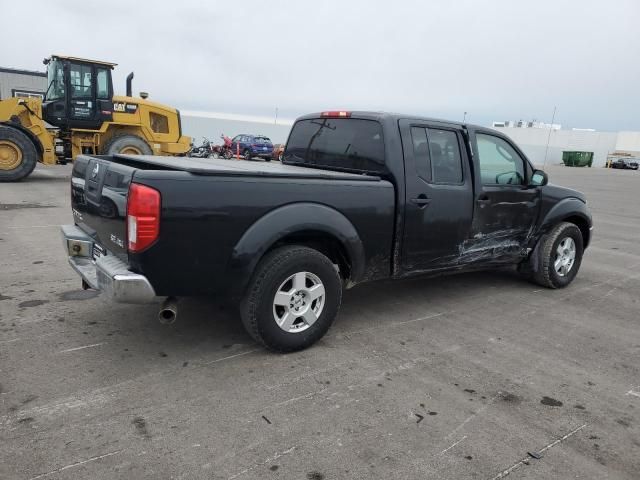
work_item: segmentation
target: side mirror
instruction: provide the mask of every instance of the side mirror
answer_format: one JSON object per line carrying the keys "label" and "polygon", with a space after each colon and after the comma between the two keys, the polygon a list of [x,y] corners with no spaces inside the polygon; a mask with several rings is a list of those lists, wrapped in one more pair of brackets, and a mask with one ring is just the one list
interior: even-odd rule
{"label": "side mirror", "polygon": [[532,175],[531,178],[530,182],[530,186],[543,186],[547,184],[548,182],[548,178],[547,173],[541,170],[535,170]]}

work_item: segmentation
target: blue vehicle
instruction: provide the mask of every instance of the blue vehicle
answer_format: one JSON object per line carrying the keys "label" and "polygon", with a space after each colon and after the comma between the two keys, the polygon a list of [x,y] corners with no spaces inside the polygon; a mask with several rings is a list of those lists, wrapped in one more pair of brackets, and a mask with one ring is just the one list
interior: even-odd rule
{"label": "blue vehicle", "polygon": [[259,135],[240,134],[234,137],[232,141],[231,149],[234,155],[239,151],[241,156],[246,160],[250,160],[254,157],[258,157],[262,158],[266,161],[271,161],[273,150],[273,145],[271,141],[268,137]]}

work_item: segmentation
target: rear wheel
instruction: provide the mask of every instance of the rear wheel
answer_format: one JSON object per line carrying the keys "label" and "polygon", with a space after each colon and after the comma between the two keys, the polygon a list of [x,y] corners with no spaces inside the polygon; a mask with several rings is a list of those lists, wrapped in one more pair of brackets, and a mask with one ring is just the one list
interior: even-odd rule
{"label": "rear wheel", "polygon": [[245,160],[251,160],[252,156],[250,150],[249,151],[248,149],[244,151],[243,156]]}
{"label": "rear wheel", "polygon": [[520,271],[527,278],[543,286],[550,288],[563,288],[570,284],[576,276],[580,267],[583,253],[583,239],[581,231],[575,224],[567,222],[561,222],[547,234],[540,239],[538,244],[528,260],[520,265]]}
{"label": "rear wheel", "polygon": [[279,153],[278,158],[279,161],[282,162],[284,157],[283,153],[281,153],[283,152]]}
{"label": "rear wheel", "polygon": [[18,181],[30,175],[36,166],[38,155],[37,150],[31,139],[25,134],[19,130],[11,127],[0,125],[0,181],[5,182]]}
{"label": "rear wheel", "polygon": [[135,135],[127,134],[115,135],[107,142],[102,150],[103,154],[112,155],[117,154],[140,155],[152,155],[153,152],[150,146],[141,138]]}
{"label": "rear wheel", "polygon": [[342,286],[340,276],[330,259],[316,250],[302,246],[285,246],[271,252],[258,264],[241,305],[241,316],[245,329],[257,341],[269,349],[280,352],[290,352],[306,348],[316,342],[327,332],[334,320],[340,306],[342,294]]}

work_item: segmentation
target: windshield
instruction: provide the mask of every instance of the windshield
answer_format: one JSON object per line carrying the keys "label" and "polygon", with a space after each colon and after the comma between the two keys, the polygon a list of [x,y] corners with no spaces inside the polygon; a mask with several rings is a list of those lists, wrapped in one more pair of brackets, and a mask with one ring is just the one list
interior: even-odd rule
{"label": "windshield", "polygon": [[381,172],[385,171],[385,158],[382,128],[379,122],[361,119],[322,118],[297,121],[291,132],[284,154],[284,162],[289,163],[338,169],[350,171]]}
{"label": "windshield", "polygon": [[53,60],[49,63],[47,72],[48,82],[48,88],[45,96],[45,100],[55,100],[63,98],[65,94],[64,87],[64,79],[63,66],[61,60]]}

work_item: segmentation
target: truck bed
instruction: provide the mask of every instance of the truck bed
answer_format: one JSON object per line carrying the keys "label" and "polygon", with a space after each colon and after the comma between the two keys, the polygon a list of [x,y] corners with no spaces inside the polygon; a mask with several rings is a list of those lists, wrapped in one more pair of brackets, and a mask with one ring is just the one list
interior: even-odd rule
{"label": "truck bed", "polygon": [[[395,213],[395,190],[390,182],[381,177],[258,161],[117,155],[113,156],[79,155],[74,164],[72,179],[72,207],[76,226],[92,238],[94,245],[93,257],[114,255],[134,273],[146,275],[158,295],[205,295],[221,292],[240,281],[229,281],[235,266],[259,257],[261,245],[271,245],[281,237],[293,235],[300,229],[316,233],[324,228],[349,242],[359,244],[361,259],[360,277],[369,279],[389,276]],[[158,190],[162,199],[158,239],[148,248],[136,254],[128,251],[127,208],[129,189],[132,182]]]}
{"label": "truck bed", "polygon": [[233,176],[262,176],[288,178],[321,179],[359,181],[380,181],[380,177],[376,176],[335,171],[323,169],[303,167],[283,164],[279,162],[247,161],[248,160],[205,159],[185,157],[175,157],[116,154],[111,160],[116,160],[144,169],[178,170],[200,175]]}

